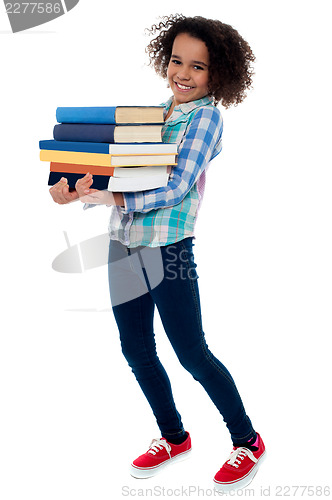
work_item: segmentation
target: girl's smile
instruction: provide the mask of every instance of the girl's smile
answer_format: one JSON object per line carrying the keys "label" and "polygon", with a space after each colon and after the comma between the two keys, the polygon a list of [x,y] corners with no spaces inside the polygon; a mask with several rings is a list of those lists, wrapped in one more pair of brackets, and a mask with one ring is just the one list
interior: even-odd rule
{"label": "girl's smile", "polygon": [[191,90],[193,87],[186,86],[182,85],[179,83],[175,81],[174,83],[176,84],[179,89],[184,91]]}
{"label": "girl's smile", "polygon": [[186,33],[181,33],[174,39],[172,53],[167,71],[167,75],[168,81],[174,95],[173,105],[175,106],[187,102],[200,99],[208,94],[209,62],[209,55],[207,47],[202,40],[193,37]]}

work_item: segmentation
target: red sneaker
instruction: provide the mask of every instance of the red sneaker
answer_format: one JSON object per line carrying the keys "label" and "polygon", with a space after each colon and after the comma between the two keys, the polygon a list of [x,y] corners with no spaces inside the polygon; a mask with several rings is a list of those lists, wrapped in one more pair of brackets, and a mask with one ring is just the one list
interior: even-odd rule
{"label": "red sneaker", "polygon": [[134,460],[130,467],[130,474],[136,478],[145,478],[152,477],[169,464],[184,460],[184,459],[188,458],[191,452],[191,439],[189,433],[187,439],[181,444],[177,445],[169,443],[165,438],[158,439],[154,439],[151,443],[148,451]]}
{"label": "red sneaker", "polygon": [[253,479],[259,467],[265,458],[265,446],[262,439],[257,432],[258,439],[258,446],[252,448],[252,450],[245,447],[234,447],[228,459],[223,466],[217,473],[214,478],[214,488],[226,492],[243,488],[247,486]]}

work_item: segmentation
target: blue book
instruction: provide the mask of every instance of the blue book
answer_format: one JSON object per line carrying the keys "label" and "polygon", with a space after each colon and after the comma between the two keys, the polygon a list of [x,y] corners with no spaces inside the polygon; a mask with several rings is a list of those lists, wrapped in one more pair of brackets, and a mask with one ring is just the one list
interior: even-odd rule
{"label": "blue book", "polygon": [[149,142],[162,142],[161,132],[162,130],[162,124],[150,124],[122,125],[100,124],[64,123],[55,125],[53,132],[54,139],[60,141],[83,142],[118,143],[125,143],[132,142],[136,143]]}
{"label": "blue book", "polygon": [[110,144],[105,143],[83,142],[60,141],[58,140],[39,140],[39,146],[41,150],[54,150],[65,151],[84,152],[93,153],[110,154]]}
{"label": "blue book", "polygon": [[[52,150],[96,153],[118,155],[176,155],[177,151],[177,143],[149,143],[137,144],[133,143],[125,144],[111,144],[105,143],[83,142],[64,141],[54,140],[39,140],[39,146],[41,150]],[[171,163],[175,160],[166,160]]]}
{"label": "blue book", "polygon": [[102,124],[123,124],[146,123],[163,123],[163,106],[110,106],[108,107],[58,107],[56,111],[56,118],[59,123],[79,123]]}
{"label": "blue book", "polygon": [[[67,180],[70,188],[75,188],[76,183],[78,179],[82,178],[86,175],[83,173],[79,173],[57,172],[51,171],[49,175],[48,185],[53,185],[60,181],[61,177],[65,177]],[[102,175],[93,175],[93,183],[90,188],[93,189],[104,190],[108,188],[110,176]]]}

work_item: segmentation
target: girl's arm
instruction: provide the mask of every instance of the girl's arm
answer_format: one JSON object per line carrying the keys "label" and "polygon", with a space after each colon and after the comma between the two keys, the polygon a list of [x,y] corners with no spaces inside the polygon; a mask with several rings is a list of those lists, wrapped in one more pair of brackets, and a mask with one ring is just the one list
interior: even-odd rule
{"label": "girl's arm", "polygon": [[170,207],[180,203],[201,175],[209,161],[214,157],[213,155],[216,144],[221,143],[222,127],[222,118],[218,108],[206,107],[198,110],[189,127],[189,128],[179,149],[178,158],[178,163],[172,170],[172,177],[167,186],[156,189],[138,192],[129,192],[123,193],[124,203],[125,208],[123,213],[138,212],[147,212],[154,209]]}

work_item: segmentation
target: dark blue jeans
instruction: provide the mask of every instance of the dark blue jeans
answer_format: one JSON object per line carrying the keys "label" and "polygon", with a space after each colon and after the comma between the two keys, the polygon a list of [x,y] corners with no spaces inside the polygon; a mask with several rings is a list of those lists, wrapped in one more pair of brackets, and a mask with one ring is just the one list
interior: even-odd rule
{"label": "dark blue jeans", "polygon": [[209,350],[202,327],[201,313],[197,274],[193,251],[193,238],[187,238],[174,244],[156,248],[146,247],[129,248],[116,241],[110,241],[109,266],[109,282],[113,310],[119,331],[122,351],[151,407],[163,437],[170,440],[184,435],[184,428],[173,398],[170,381],[157,355],[153,324],[154,308],[157,307],[167,336],[182,366],[192,374],[193,378],[201,384],[221,414],[230,433],[234,445],[239,445],[254,437],[255,433],[250,420],[246,413],[232,376],[221,362]]}

